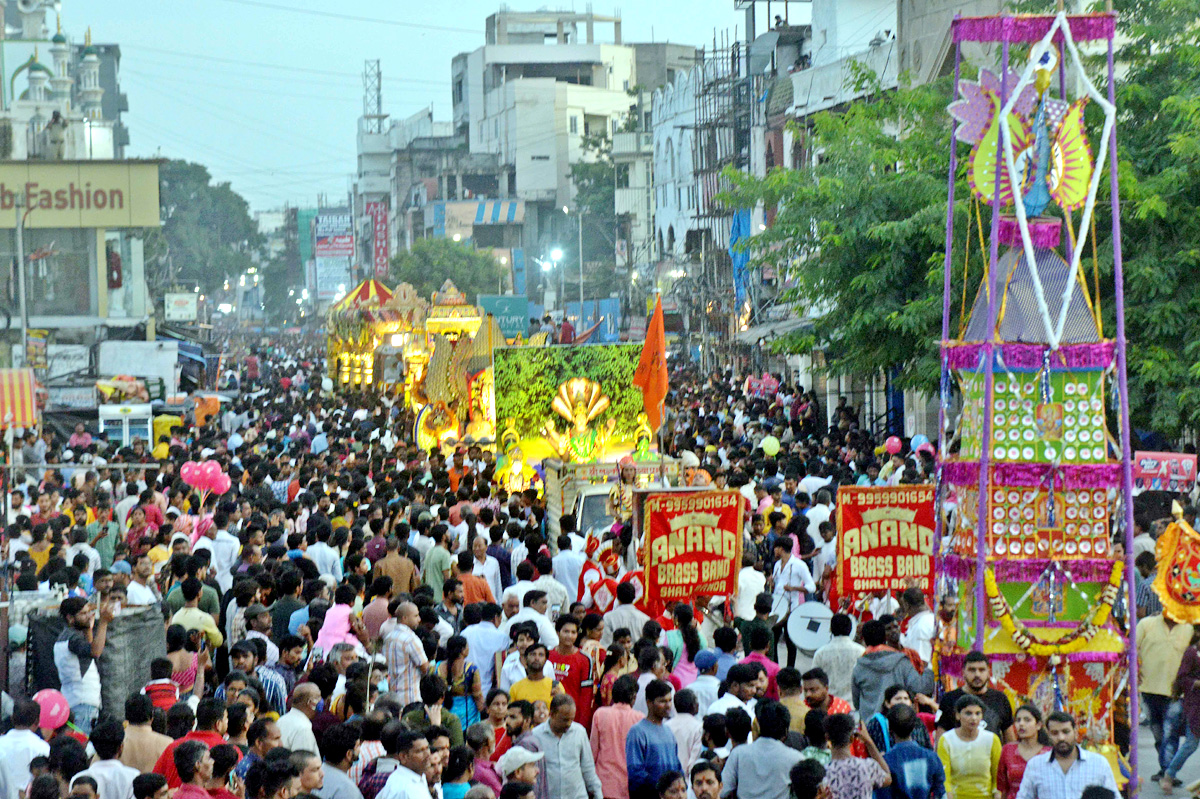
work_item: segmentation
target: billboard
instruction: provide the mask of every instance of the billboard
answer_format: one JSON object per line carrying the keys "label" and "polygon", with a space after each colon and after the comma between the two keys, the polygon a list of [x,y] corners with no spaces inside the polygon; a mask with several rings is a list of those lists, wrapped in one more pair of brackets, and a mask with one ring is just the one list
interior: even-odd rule
{"label": "billboard", "polygon": [[166,321],[190,322],[197,320],[198,295],[194,292],[165,293],[164,302],[164,313]]}
{"label": "billboard", "polygon": [[509,339],[515,338],[525,332],[529,317],[528,300],[523,296],[497,295],[481,295],[477,296],[477,305],[486,313],[491,313],[496,319],[504,336]]}
{"label": "billboard", "polygon": [[318,257],[354,257],[354,244],[352,218],[349,213],[324,213],[317,216],[314,223],[314,254]]}
{"label": "billboard", "polygon": [[742,523],[746,500],[739,491],[701,491],[693,493],[661,493],[648,495],[644,503],[646,592],[645,602],[648,607],[662,607],[661,603],[692,600],[695,596],[727,596],[736,593],[742,554]]}
{"label": "billboard", "polygon": [[0,229],[16,227],[16,219],[12,211],[20,198],[29,210],[24,225],[29,228],[101,228],[160,227],[158,161],[14,162],[0,162],[0,212]]}
{"label": "billboard", "polygon": [[366,214],[372,223],[372,246],[374,274],[377,279],[386,279],[388,275],[390,258],[389,245],[389,232],[388,211],[385,203],[378,201],[376,202],[366,202],[365,207]]}
{"label": "billboard", "polygon": [[888,487],[841,486],[838,490],[837,519],[838,564],[836,571],[838,594],[843,597],[857,598],[881,590],[897,594],[913,584],[927,594],[932,594],[934,587],[934,487],[926,485]]}
{"label": "billboard", "polygon": [[1139,451],[1134,453],[1132,468],[1133,483],[1135,488],[1160,491],[1190,492],[1196,483],[1197,455],[1169,452],[1149,452]]}

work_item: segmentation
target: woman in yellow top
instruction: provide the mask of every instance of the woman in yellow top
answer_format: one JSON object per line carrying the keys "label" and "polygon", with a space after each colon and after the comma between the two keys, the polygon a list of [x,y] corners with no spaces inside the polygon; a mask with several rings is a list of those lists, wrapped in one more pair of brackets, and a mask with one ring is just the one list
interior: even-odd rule
{"label": "woman in yellow top", "polygon": [[992,799],[995,790],[1002,745],[998,735],[981,728],[984,709],[982,702],[974,696],[964,695],[955,703],[955,711],[959,726],[945,733],[938,742],[937,752],[945,771],[946,799]]}

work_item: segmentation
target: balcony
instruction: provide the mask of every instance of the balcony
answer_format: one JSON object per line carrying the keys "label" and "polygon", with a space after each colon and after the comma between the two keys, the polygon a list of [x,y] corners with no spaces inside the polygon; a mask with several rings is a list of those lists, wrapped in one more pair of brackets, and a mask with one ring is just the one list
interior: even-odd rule
{"label": "balcony", "polygon": [[653,134],[648,132],[618,132],[613,136],[612,155],[614,159],[635,159],[639,157],[649,157],[653,150]]}
{"label": "balcony", "polygon": [[648,215],[650,196],[646,188],[617,188],[615,192],[614,205],[617,216],[626,215],[639,216]]}

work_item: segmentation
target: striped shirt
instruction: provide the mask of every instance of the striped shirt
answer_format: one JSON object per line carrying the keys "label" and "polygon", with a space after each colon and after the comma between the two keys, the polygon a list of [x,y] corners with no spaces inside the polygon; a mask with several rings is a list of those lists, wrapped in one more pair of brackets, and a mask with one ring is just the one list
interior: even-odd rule
{"label": "striped shirt", "polygon": [[1098,785],[1108,788],[1114,796],[1120,795],[1109,762],[1103,755],[1077,748],[1077,758],[1065,773],[1052,752],[1046,755],[1038,755],[1028,761],[1018,794],[1016,799],[1078,799],[1087,786]]}
{"label": "striped shirt", "polygon": [[421,643],[412,630],[404,624],[398,624],[385,641],[389,690],[399,695],[402,706],[420,701],[419,682],[422,675],[422,667],[429,663]]}

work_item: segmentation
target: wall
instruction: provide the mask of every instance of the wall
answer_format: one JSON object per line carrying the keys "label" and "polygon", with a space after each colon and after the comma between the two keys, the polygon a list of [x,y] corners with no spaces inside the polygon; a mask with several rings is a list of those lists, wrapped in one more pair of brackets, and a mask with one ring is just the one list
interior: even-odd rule
{"label": "wall", "polygon": [[[693,154],[696,118],[695,82],[700,72],[693,70],[676,75],[675,84],[655,91],[652,111],[654,151],[653,161],[656,235],[661,242],[661,257],[682,256],[687,231],[696,225],[696,191]],[[674,246],[669,243],[673,232]]]}
{"label": "wall", "polygon": [[897,0],[812,0],[812,66],[817,67],[834,62],[845,57],[865,50],[875,36],[889,30],[891,35],[895,35],[897,28]]}

